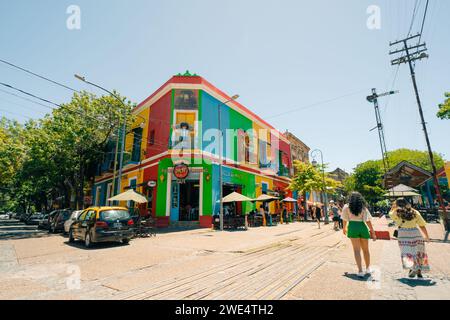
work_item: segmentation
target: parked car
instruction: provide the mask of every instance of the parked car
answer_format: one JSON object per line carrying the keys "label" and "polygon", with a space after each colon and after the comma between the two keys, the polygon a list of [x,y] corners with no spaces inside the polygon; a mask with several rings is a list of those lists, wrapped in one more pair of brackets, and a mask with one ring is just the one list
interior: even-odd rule
{"label": "parked car", "polygon": [[50,226],[51,223],[53,219],[58,212],[58,210],[53,210],[55,211],[50,212],[45,218],[41,220],[38,227],[41,229],[48,230],[49,230]]}
{"label": "parked car", "polygon": [[47,229],[44,227],[47,223],[49,214],[44,214],[41,220],[40,220],[38,225],[38,229]]}
{"label": "parked car", "polygon": [[87,248],[98,242],[107,242],[120,241],[125,244],[128,244],[133,235],[134,223],[127,208],[121,207],[92,207],[83,211],[78,218],[72,225],[69,230],[69,242],[73,242],[76,240],[82,240]]}
{"label": "parked car", "polygon": [[31,213],[20,213],[18,217],[19,221],[22,222],[26,222],[31,215]]}
{"label": "parked car", "polygon": [[49,226],[49,232],[52,233],[63,232],[64,230],[64,223],[70,218],[72,211],[67,209],[63,210],[58,210],[57,212],[50,221]]}
{"label": "parked car", "polygon": [[25,224],[28,225],[36,225],[38,226],[40,221],[44,218],[44,215],[41,213],[35,213],[31,215],[25,220]]}
{"label": "parked car", "polygon": [[11,217],[7,214],[0,214],[0,220],[9,220],[10,218]]}
{"label": "parked car", "polygon": [[65,221],[64,226],[64,234],[68,234],[72,225],[78,218],[83,211],[84,210],[76,210],[78,211],[73,211],[69,219]]}

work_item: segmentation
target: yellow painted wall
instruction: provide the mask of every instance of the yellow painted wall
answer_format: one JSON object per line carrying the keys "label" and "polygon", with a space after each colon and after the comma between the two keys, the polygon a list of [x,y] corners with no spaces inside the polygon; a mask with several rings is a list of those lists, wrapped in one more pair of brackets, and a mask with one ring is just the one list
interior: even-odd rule
{"label": "yellow painted wall", "polygon": [[[136,170],[122,175],[121,185],[121,189],[120,193],[122,193],[130,189],[124,189],[130,186],[130,182],[129,179],[136,177],[137,181],[136,182],[137,185],[143,183],[144,175],[144,170],[140,169],[142,170]],[[142,187],[138,187],[136,191],[142,193]],[[127,202],[125,201],[120,203],[121,206],[126,206]]]}
{"label": "yellow painted wall", "polygon": [[[131,128],[127,128],[127,132],[129,132],[134,128],[138,128],[143,121],[142,117],[146,119],[145,125],[143,129],[143,136],[141,144],[141,159],[145,158],[144,157],[144,153],[145,153],[147,149],[149,124],[149,116],[150,108],[147,108],[140,113],[139,112],[139,116],[136,116],[136,119],[133,124]],[[130,153],[131,154],[133,147],[134,134],[132,132],[128,134],[127,134],[126,138],[125,147],[126,152]]]}
{"label": "yellow painted wall", "polygon": [[[268,189],[273,190],[273,182],[270,178],[266,178],[259,176],[255,176],[256,187],[255,192],[256,190],[256,197],[259,197],[262,193],[262,182],[267,183],[268,185]],[[269,204],[269,209],[271,213],[274,213],[275,211],[275,203],[273,202]],[[259,205],[260,207],[261,203],[257,203],[257,208],[259,211]]]}

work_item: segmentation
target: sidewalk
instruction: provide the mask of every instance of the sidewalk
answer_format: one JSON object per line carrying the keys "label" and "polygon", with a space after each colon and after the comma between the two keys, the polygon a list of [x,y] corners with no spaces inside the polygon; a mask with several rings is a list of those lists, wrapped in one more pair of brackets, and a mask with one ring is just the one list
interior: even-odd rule
{"label": "sidewalk", "polygon": [[[400,250],[396,239],[371,241],[370,243],[372,266],[375,272],[372,278],[360,280],[355,276],[356,270],[351,244],[348,239],[343,239],[343,245],[323,266],[310,276],[310,278],[291,291],[284,299],[315,299],[338,300],[342,299],[361,300],[383,299],[394,300],[450,299],[450,242],[443,242],[445,235],[443,227],[437,224],[428,224],[428,228],[432,241],[426,245],[431,265],[431,272],[424,275],[425,279],[408,279],[407,272],[402,269],[400,257]],[[392,236],[394,228],[389,228],[386,221],[375,220],[376,230],[389,230]]]}

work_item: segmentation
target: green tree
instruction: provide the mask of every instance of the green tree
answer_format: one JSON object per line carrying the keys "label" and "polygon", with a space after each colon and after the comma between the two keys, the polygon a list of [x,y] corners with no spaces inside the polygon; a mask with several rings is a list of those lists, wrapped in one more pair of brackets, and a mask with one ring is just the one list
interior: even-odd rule
{"label": "green tree", "polygon": [[[347,178],[344,182],[344,190],[348,192],[357,191],[361,193],[371,205],[383,200],[383,196],[386,191],[383,187],[384,166],[382,160],[371,160],[360,164],[354,169],[354,173]],[[431,171],[432,169],[429,159],[428,152],[424,151],[412,150],[404,148],[389,152],[388,151],[389,165],[390,170],[403,161],[407,161],[417,166],[426,170]],[[440,154],[434,153],[434,158],[437,168],[444,166],[444,159]]]}
{"label": "green tree", "polygon": [[120,129],[125,115],[129,129],[135,118],[130,114],[134,105],[114,91],[115,95],[121,99],[122,103],[112,96],[97,97],[87,92],[75,93],[71,101],[52,111],[52,113],[37,121],[31,121],[22,126],[7,120],[2,120],[0,127],[0,165],[6,169],[0,173],[0,186],[4,192],[3,198],[7,199],[8,205],[26,210],[32,207],[37,210],[47,209],[50,200],[64,197],[66,206],[70,206],[69,199],[73,193],[76,197],[77,207],[82,207],[86,187],[95,175],[97,166],[104,158],[108,143],[116,133],[116,140],[121,134]]}
{"label": "green tree", "polygon": [[446,101],[442,104],[439,105],[439,110],[437,114],[438,117],[444,120],[445,119],[450,119],[450,93],[445,93]]}
{"label": "green tree", "polygon": [[325,186],[323,180],[322,169],[326,169],[319,166],[315,167],[311,164],[295,160],[293,164],[295,169],[296,173],[292,179],[289,188],[290,190],[299,192],[300,194],[310,193],[314,191],[321,191],[326,189],[328,193],[334,193],[337,188],[341,186],[339,182],[329,177],[327,172],[325,178]]}

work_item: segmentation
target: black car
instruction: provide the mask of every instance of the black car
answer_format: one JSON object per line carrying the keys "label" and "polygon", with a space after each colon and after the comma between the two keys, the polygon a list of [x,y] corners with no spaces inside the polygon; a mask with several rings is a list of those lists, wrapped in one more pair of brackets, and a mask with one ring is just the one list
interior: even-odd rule
{"label": "black car", "polygon": [[91,247],[93,243],[102,242],[115,242],[120,241],[125,244],[129,242],[133,235],[134,231],[134,222],[126,208],[118,207],[95,207],[93,208],[89,208],[83,211],[72,225],[69,232],[69,242],[73,242],[76,240],[80,240],[84,241],[86,247]]}
{"label": "black car", "polygon": [[32,215],[29,213],[20,213],[19,215],[18,213],[18,218],[20,222],[26,222],[29,218]]}
{"label": "black car", "polygon": [[50,234],[51,233],[64,232],[64,223],[70,218],[72,211],[70,210],[57,210],[55,214],[48,220],[49,222],[49,226],[48,226]]}
{"label": "black car", "polygon": [[55,210],[51,212],[45,217],[45,218],[40,221],[38,228],[48,230],[50,229],[50,225],[52,222],[55,216],[57,215],[58,211],[59,210]]}
{"label": "black car", "polygon": [[31,215],[25,220],[25,224],[28,225],[34,225],[38,226],[40,221],[43,219],[44,215],[40,213],[35,213]]}

